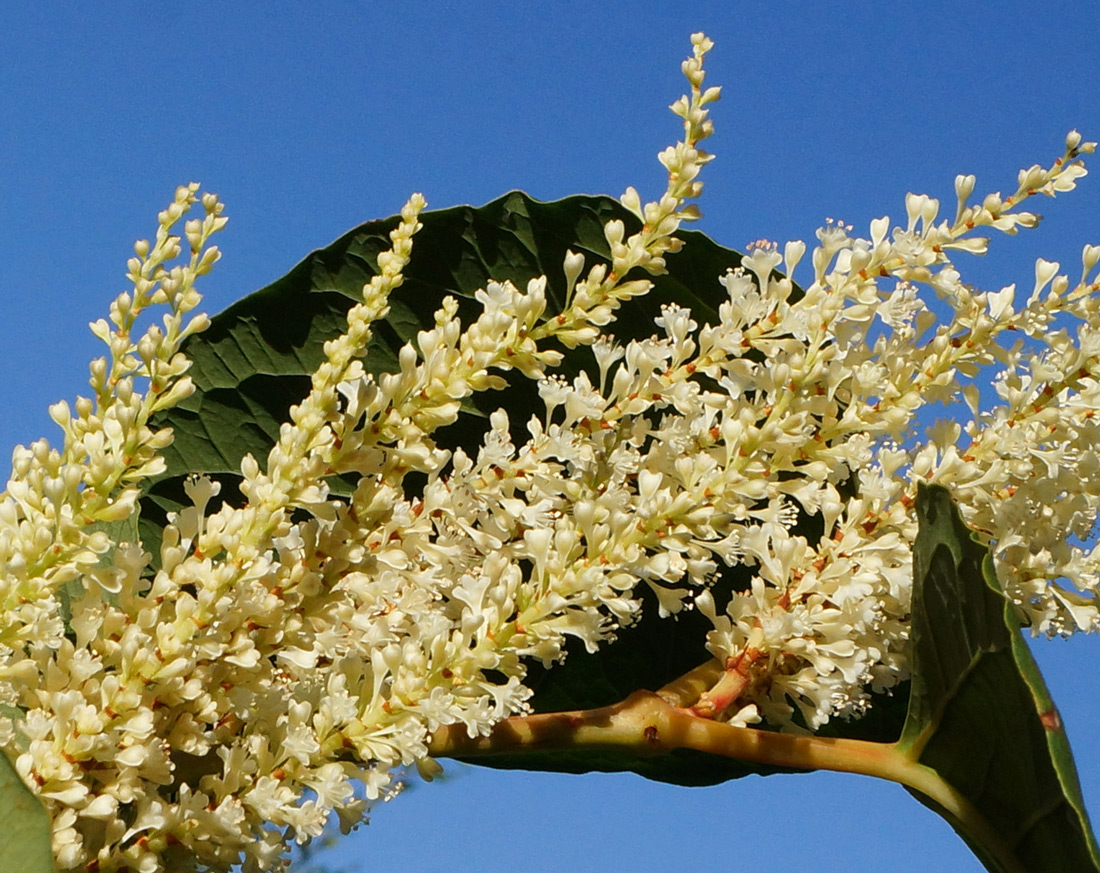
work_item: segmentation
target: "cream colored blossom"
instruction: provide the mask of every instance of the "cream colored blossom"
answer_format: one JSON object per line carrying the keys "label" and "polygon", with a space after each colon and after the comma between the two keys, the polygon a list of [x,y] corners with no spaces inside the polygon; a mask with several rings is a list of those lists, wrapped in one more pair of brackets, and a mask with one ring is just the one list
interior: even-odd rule
{"label": "cream colored blossom", "polygon": [[[1013,233],[1038,221],[1017,207],[1030,196],[1071,190],[1093,145],[1072,134],[1054,166],[1024,170],[1013,195],[969,203],[977,180],[960,175],[955,218],[941,221],[936,200],[910,195],[903,227],[876,218],[865,240],[844,223],[828,221],[810,258],[813,281],[802,291],[790,279],[807,246],[758,241],[720,282],[726,296],[712,325],[678,304],[663,307],[651,338],[617,345],[610,330],[620,304],[645,292],[683,242],[673,234],[695,211],[716,88],[702,88],[709,40],[697,33],[684,69],[691,91],[671,106],[684,125],[684,140],[659,155],[669,181],[659,199],[646,205],[632,188],[622,198],[643,226],[629,237],[622,221],[605,226],[610,262],[591,264],[571,250],[562,263],[569,296],[562,312],[549,311],[545,277],[489,283],[474,296],[482,311],[465,325],[449,298],[388,374],[367,374],[360,360],[411,255],[424,199],[411,197],[371,280],[266,458],[242,460],[244,506],[217,504],[218,485],[200,476],[185,485],[191,505],[172,516],[155,561],[130,530],[140,482],[159,471],[170,434],[151,430],[149,417],[190,392],[180,341],[205,325],[194,284],[218,258],[208,239],[225,224],[218,199],[187,185],[160,218],[155,243],[139,242],[128,268],[134,285],[93,328],[110,353],[92,365],[93,396],[51,408],[65,443],[18,448],[0,507],[0,704],[0,744],[53,814],[55,859],[63,870],[272,870],[289,845],[318,836],[333,813],[350,829],[373,802],[396,794],[404,767],[432,773],[427,742],[438,727],[461,724],[472,738],[527,708],[526,664],[559,662],[571,636],[594,652],[640,616],[643,587],[655,594],[661,616],[699,608],[714,624],[707,645],[720,665],[739,664],[745,680],[730,694],[728,676],[694,707],[699,716],[813,729],[832,717],[863,712],[869,693],[906,677],[915,483],[932,480],[951,487],[969,521],[987,536],[1007,592],[1036,633],[1097,629],[1098,552],[1092,532],[1100,505],[1100,465],[1096,460],[1100,312],[1096,246],[1085,247],[1077,284],[1041,260],[1030,295],[979,291],[964,283],[949,253],[986,251],[983,227]],[[545,406],[520,443],[504,408],[492,413],[482,445],[446,451],[432,439],[471,394],[503,388],[507,369],[535,381]],[[564,379],[553,343],[592,347],[593,373]],[[923,407],[961,395],[970,420],[924,428]],[[723,566],[749,566],[752,582],[719,603],[712,582]],[[152,304],[168,306],[165,321],[134,338],[138,317]],[[324,481],[338,472],[358,481],[350,498],[333,497]],[[928,289],[948,304],[950,317],[939,321],[921,295]],[[800,534],[803,518],[819,522],[821,537]],[[423,473],[424,486],[407,495],[408,473]],[[205,215],[172,229],[200,201]],[[978,388],[992,366],[994,393]]]}

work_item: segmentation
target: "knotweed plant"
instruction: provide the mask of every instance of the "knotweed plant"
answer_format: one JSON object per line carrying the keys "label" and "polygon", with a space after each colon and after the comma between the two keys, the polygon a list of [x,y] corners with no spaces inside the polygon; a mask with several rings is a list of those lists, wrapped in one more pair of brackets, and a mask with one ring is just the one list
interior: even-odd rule
{"label": "knotweed plant", "polygon": [[[640,617],[643,587],[654,592],[662,616],[696,608],[711,619],[709,688],[679,705],[699,718],[811,731],[835,716],[859,715],[870,695],[906,678],[916,483],[944,483],[993,550],[998,577],[1024,624],[1040,635],[1096,630],[1099,551],[1092,536],[1100,500],[1096,410],[1100,407],[1100,247],[1086,246],[1078,280],[1040,260],[1032,290],[984,293],[963,282],[953,252],[985,253],[989,229],[1013,234],[1038,222],[1023,201],[1072,190],[1094,145],[1073,132],[1053,165],[1022,170],[1014,193],[973,202],[974,176],[958,176],[955,215],[941,220],[936,199],[910,195],[901,227],[877,218],[864,239],[839,222],[819,230],[804,291],[791,282],[806,245],[753,243],[740,268],[715,278],[727,293],[716,324],[702,324],[683,306],[665,306],[651,338],[619,345],[613,335],[617,309],[648,290],[683,243],[675,233],[696,211],[715,88],[703,88],[707,39],[698,33],[683,68],[691,91],[670,107],[683,120],[684,138],[659,156],[669,175],[665,194],[645,206],[632,188],[621,199],[643,226],[630,236],[621,220],[606,224],[607,264],[570,252],[563,265],[570,296],[561,312],[549,309],[546,277],[490,284],[477,294],[481,315],[464,325],[451,298],[388,374],[367,373],[361,360],[411,257],[424,199],[411,197],[372,278],[267,457],[241,463],[243,503],[217,503],[218,484],[199,476],[187,483],[191,505],[170,518],[155,561],[136,534],[137,499],[173,436],[150,418],[192,392],[181,342],[206,325],[194,284],[219,258],[210,238],[226,224],[218,198],[184,186],[128,264],[133,285],[92,328],[109,352],[91,365],[92,396],[50,408],[64,442],[17,448],[0,508],[0,745],[52,814],[54,855],[60,870],[271,870],[290,844],[318,836],[334,810],[346,828],[358,823],[371,802],[396,792],[403,767],[432,771],[431,736],[450,725],[475,738],[527,708],[526,665],[560,661],[571,636],[592,652]],[[535,381],[546,408],[518,442],[505,407],[492,414],[482,445],[444,451],[433,438],[472,394],[504,388],[507,369]],[[721,603],[709,587],[721,567],[750,567],[752,584]],[[560,346],[591,348],[594,375],[562,378]],[[962,420],[926,427],[925,406],[962,399]],[[799,516],[819,517],[825,534],[813,542],[793,530]],[[351,497],[332,495],[325,482],[338,473],[358,480]],[[156,305],[168,312],[139,333],[139,317]]]}

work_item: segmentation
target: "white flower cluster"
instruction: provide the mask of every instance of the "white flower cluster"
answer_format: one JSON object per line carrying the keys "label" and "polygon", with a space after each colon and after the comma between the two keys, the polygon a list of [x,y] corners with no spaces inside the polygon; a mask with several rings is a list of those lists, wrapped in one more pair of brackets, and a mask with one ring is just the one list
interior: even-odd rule
{"label": "white flower cluster", "polygon": [[[876,220],[866,241],[836,223],[821,230],[812,283],[802,294],[789,279],[806,246],[755,244],[739,269],[721,278],[728,294],[717,324],[699,326],[683,307],[665,307],[654,338],[619,346],[606,330],[621,302],[650,290],[638,269],[658,274],[681,243],[673,234],[694,211],[715,88],[703,90],[702,60],[711,43],[699,33],[684,68],[692,92],[671,107],[684,120],[684,141],[660,155],[670,180],[663,198],[644,206],[632,188],[622,200],[644,224],[630,237],[621,221],[606,225],[610,264],[565,257],[569,298],[562,313],[547,312],[545,276],[521,288],[493,282],[477,295],[483,313],[465,327],[449,299],[391,374],[367,374],[360,359],[410,256],[423,199],[411,198],[372,279],[263,466],[250,456],[242,463],[244,506],[206,510],[218,487],[202,477],[187,484],[193,505],[174,516],[154,564],[133,531],[137,481],[156,472],[169,434],[149,430],[148,416],[190,392],[179,342],[206,322],[185,316],[199,300],[192,283],[218,259],[208,238],[225,223],[216,197],[204,195],[205,218],[186,222],[190,262],[168,269],[181,245],[170,229],[197,200],[196,186],[180,189],[152,247],[140,242],[130,266],[134,286],[94,328],[111,354],[91,367],[96,398],[52,410],[65,431],[64,450],[17,448],[8,489],[1,497],[0,745],[53,813],[56,862],[65,870],[270,870],[291,841],[318,836],[333,811],[352,827],[371,801],[395,792],[399,768],[415,764],[431,773],[427,742],[438,727],[461,723],[472,738],[526,708],[525,659],[554,663],[571,635],[593,650],[640,615],[639,580],[655,592],[663,614],[699,607],[713,620],[714,687],[690,706],[699,717],[808,726],[861,709],[869,687],[886,688],[905,676],[913,523],[909,510],[917,479],[948,484],[972,524],[989,533],[1003,583],[1032,627],[1048,633],[1096,629],[1097,550],[1086,545],[1100,500],[1094,418],[1097,407],[1097,247],[1086,248],[1083,278],[1075,286],[1042,261],[1034,292],[1017,311],[1011,290],[982,295],[965,286],[947,256],[950,250],[985,251],[973,228],[1031,226],[1036,217],[1013,209],[1030,194],[1069,190],[1083,171],[1077,155],[1093,148],[1074,134],[1054,167],[1025,171],[1014,197],[967,205],[975,180],[960,176],[956,219],[936,225],[936,201],[910,197],[907,228]],[[507,368],[536,381],[547,410],[517,446],[506,411],[497,411],[478,451],[444,451],[432,439],[472,393],[503,387]],[[962,392],[972,422],[912,436],[920,407]],[[562,357],[547,341],[591,346],[597,375],[566,381],[552,372]],[[708,587],[722,564],[754,567],[752,587],[718,604]],[[132,340],[136,317],[153,302],[169,305],[164,324]],[[980,367],[1000,364],[995,405],[972,386]],[[812,542],[791,530],[800,513],[819,516],[826,534]],[[359,483],[349,500],[328,494],[325,479],[354,473]],[[949,306],[950,317],[937,319],[915,293],[923,283]],[[406,497],[405,477],[416,472],[427,482]],[[1007,331],[1044,346],[1002,345]]]}
{"label": "white flower cluster", "polygon": [[[886,689],[907,676],[906,645],[915,521],[910,510],[918,480],[946,485],[992,549],[1000,582],[1034,633],[1062,634],[1100,629],[1096,596],[1100,550],[1093,534],[1100,503],[1100,465],[1097,461],[1100,357],[1100,247],[1085,246],[1081,278],[1073,284],[1055,262],[1038,262],[1035,286],[1020,310],[1013,309],[1015,287],[982,294],[963,282],[949,255],[954,249],[984,255],[989,240],[970,233],[988,227],[1009,233],[1037,224],[1037,215],[1013,209],[1030,196],[1070,191],[1085,171],[1078,157],[1095,149],[1073,131],[1054,165],[1021,170],[1018,189],[1009,199],[992,194],[971,205],[974,176],[958,176],[955,218],[937,223],[939,202],[923,195],[906,198],[907,224],[891,230],[888,217],[871,222],[869,239],[851,237],[852,228],[835,222],[822,229],[812,258],[813,282],[800,297],[774,269],[784,264],[788,278],[805,250],[802,243],[788,244],[782,257],[772,244],[755,244],[741,269],[724,278],[731,297],[718,326],[701,329],[697,357],[688,364],[719,382],[722,392],[701,392],[702,403],[721,409],[717,433],[725,469],[703,477],[711,492],[733,470],[752,474],[757,504],[732,508],[731,557],[757,567],[751,590],[736,594],[720,612],[707,591],[695,598],[716,625],[708,645],[726,673],[693,709],[702,715],[729,708],[736,721],[786,722],[799,709],[799,721],[814,729],[833,715],[856,713],[867,704],[867,688]],[[825,534],[818,543],[790,534],[791,506],[821,517]],[[926,405],[956,403],[971,420],[929,422]],[[919,286],[930,287],[940,302],[935,312],[917,294]]]}

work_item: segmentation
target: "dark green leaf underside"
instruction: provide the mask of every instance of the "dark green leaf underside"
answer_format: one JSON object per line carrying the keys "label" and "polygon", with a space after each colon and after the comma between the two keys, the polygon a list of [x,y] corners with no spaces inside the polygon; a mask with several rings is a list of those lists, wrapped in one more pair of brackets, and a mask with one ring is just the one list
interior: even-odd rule
{"label": "dark green leaf underside", "polygon": [[[224,474],[226,484],[238,474],[241,458],[249,452],[263,464],[292,405],[307,393],[309,376],[323,359],[323,343],[345,330],[347,309],[361,297],[362,286],[376,273],[378,253],[390,249],[389,233],[399,220],[392,217],[358,226],[323,249],[313,252],[282,278],[237,302],[212,320],[209,330],[191,338],[183,350],[193,362],[191,374],[199,390],[182,404],[158,417],[154,424],[173,427],[176,439],[164,453],[168,472],[151,484],[142,508],[142,539],[155,556],[166,509],[186,503],[181,483],[188,472]],[[530,278],[546,275],[551,312],[561,309],[565,295],[562,263],[567,249],[584,253],[588,267],[608,259],[603,224],[616,217],[635,230],[639,222],[613,198],[578,196],[547,204],[514,191],[480,208],[465,206],[423,213],[403,285],[390,297],[391,312],[377,328],[363,366],[372,373],[396,371],[399,348],[433,325],[433,316],[446,295],[457,298],[464,321],[481,311],[472,295],[491,281],[509,280],[524,288]],[[688,230],[685,250],[669,258],[670,274],[656,278],[653,292],[626,305],[613,331],[622,340],[651,335],[662,304],[674,301],[691,308],[698,320],[714,321],[725,292],[716,279],[740,263],[740,255]],[[501,405],[508,409],[518,440],[526,440],[525,422],[544,408],[533,383],[512,372],[509,391],[475,395],[455,424],[434,436],[445,447],[476,445],[484,431],[486,415]],[[562,370],[566,375],[592,366],[591,354],[583,349],[568,352]]]}
{"label": "dark green leaf underside", "polygon": [[[305,379],[323,359],[322,343],[344,331],[346,310],[360,298],[362,286],[375,274],[378,254],[390,247],[388,235],[398,221],[395,217],[363,224],[305,259],[280,280],[244,298],[213,319],[211,327],[185,345],[198,391],[179,407],[166,413],[159,422],[177,428],[176,442],[164,453],[171,477],[194,471],[238,472],[240,458],[248,451],[263,461],[291,404],[309,388]],[[433,315],[447,294],[460,300],[460,314],[467,318],[480,310],[472,295],[491,280],[511,280],[522,288],[534,276],[547,275],[551,311],[561,309],[565,293],[562,263],[567,248],[585,253],[588,266],[608,259],[602,229],[605,222],[616,217],[636,227],[636,219],[611,198],[578,196],[552,203],[537,202],[515,191],[481,208],[461,207],[423,214],[404,284],[390,297],[391,310],[378,329],[363,365],[372,373],[396,371],[399,348],[433,323]],[[685,232],[686,250],[670,258],[670,275],[657,277],[654,291],[629,305],[613,329],[620,339],[651,335],[661,304],[674,301],[691,308],[698,319],[714,321],[725,292],[716,279],[740,262],[740,256],[697,233]],[[519,412],[542,410],[534,386],[522,381],[508,396],[506,406]],[[473,406],[484,414],[502,404],[501,395],[490,393],[474,397]],[[588,353],[570,354],[566,370],[587,366]]]}

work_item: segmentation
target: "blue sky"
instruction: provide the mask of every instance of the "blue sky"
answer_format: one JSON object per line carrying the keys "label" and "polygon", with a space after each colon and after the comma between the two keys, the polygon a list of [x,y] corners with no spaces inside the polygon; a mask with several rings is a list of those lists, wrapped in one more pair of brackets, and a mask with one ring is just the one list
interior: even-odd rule
{"label": "blue sky", "polygon": [[[652,198],[664,187],[656,153],[676,138],[679,127],[665,107],[683,91],[679,70],[692,31],[705,30],[715,41],[707,83],[723,85],[699,227],[736,248],[758,238],[808,240],[828,215],[862,228],[883,213],[900,220],[908,190],[941,196],[952,209],[955,173],[977,173],[979,192],[1013,188],[1018,168],[1054,159],[1069,128],[1100,139],[1100,77],[1095,45],[1100,5],[1002,2],[849,3],[715,2],[672,3],[488,2],[110,4],[6,4],[0,15],[0,338],[6,377],[0,381],[0,448],[55,433],[45,407],[83,390],[96,344],[86,327],[125,286],[124,265],[134,238],[149,235],[176,185],[195,179],[224,198],[231,221],[220,242],[226,256],[204,288],[211,313],[283,274],[306,253],[361,222],[395,213],[412,190],[424,192],[431,208],[485,202],[514,187],[546,200],[578,192],[619,194],[630,184]],[[407,871],[457,871],[666,870],[674,865],[855,873],[982,869],[950,829],[894,785],[831,775],[753,778],[710,789],[678,789],[627,776],[538,776],[455,768],[445,783],[419,787],[375,812],[374,821],[330,856],[350,872],[400,863]],[[995,240],[990,257],[970,268],[969,278],[994,289],[1013,281],[1030,288],[1035,256],[1077,265],[1083,242],[1100,242],[1100,178],[1063,198],[1038,205],[1047,218],[1037,231]],[[1079,639],[1036,646],[1075,746],[1089,805],[1100,816],[1100,704],[1094,683],[1100,640]]]}

